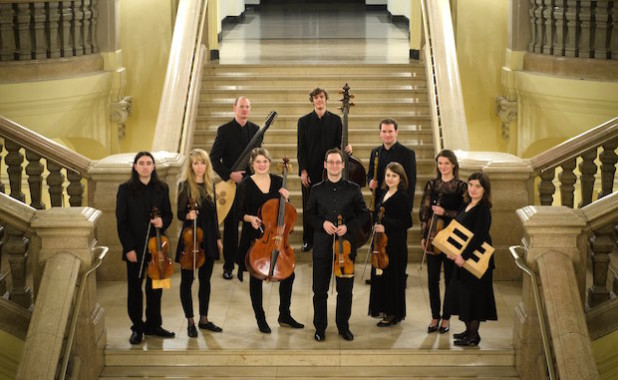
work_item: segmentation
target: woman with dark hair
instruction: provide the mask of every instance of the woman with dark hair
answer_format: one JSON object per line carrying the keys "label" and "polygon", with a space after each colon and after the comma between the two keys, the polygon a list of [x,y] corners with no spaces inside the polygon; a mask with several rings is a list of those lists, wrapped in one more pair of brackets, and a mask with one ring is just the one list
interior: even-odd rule
{"label": "woman with dark hair", "polygon": [[466,324],[466,331],[454,335],[454,344],[460,346],[477,346],[481,340],[478,330],[481,321],[497,320],[497,315],[493,287],[493,271],[495,267],[493,256],[490,257],[488,268],[480,279],[463,268],[464,260],[473,259],[475,250],[482,252],[481,245],[485,242],[491,245],[491,238],[489,232],[492,220],[490,209],[492,205],[490,181],[486,174],[479,172],[475,172],[468,177],[468,189],[465,201],[465,205],[455,219],[474,234],[474,235],[461,255],[457,255],[453,259],[456,266],[453,273],[453,278],[447,290],[447,308]]}
{"label": "woman with dark hair", "polygon": [[[457,214],[463,203],[466,190],[466,183],[458,178],[459,167],[456,155],[451,150],[442,150],[436,157],[436,178],[429,180],[426,184],[420,205],[419,218],[421,222],[421,247],[426,254],[428,286],[432,319],[426,331],[431,333],[439,330],[440,334],[450,331],[450,313],[443,304],[441,315],[440,278],[443,263],[444,265],[445,290],[448,287],[453,270],[453,262],[447,259],[445,253],[435,253],[432,245],[427,247],[428,236],[432,225],[432,217],[435,223],[439,218],[445,227]],[[432,236],[436,233],[435,229],[431,232]]]}
{"label": "woman with dark hair", "polygon": [[[202,246],[197,249],[204,249],[205,260],[202,266],[197,269],[199,284],[198,296],[200,318],[198,324],[198,328],[220,333],[222,329],[208,319],[208,312],[211,288],[210,281],[215,260],[219,259],[222,248],[222,243],[217,221],[214,202],[213,169],[209,156],[203,149],[194,149],[189,154],[183,174],[183,178],[179,186],[177,216],[183,223],[176,254],[176,262],[180,262],[183,254],[184,246],[183,234],[186,228],[193,228],[193,221],[196,220],[198,228],[202,228],[203,236]],[[193,317],[193,304],[191,288],[194,280],[194,270],[182,268],[181,272],[180,297],[183,309],[188,322],[187,333],[189,337],[197,337],[197,331]],[[194,205],[194,209],[191,208],[191,201]]]}
{"label": "woman with dark hair", "polygon": [[[253,173],[252,175],[244,178],[237,188],[235,207],[236,216],[243,221],[237,259],[239,266],[239,279],[242,279],[241,272],[246,270],[244,258],[251,247],[253,242],[260,237],[261,220],[257,215],[260,207],[267,201],[274,198],[278,199],[282,194],[287,200],[289,196],[289,191],[282,186],[283,182],[281,177],[270,173],[271,158],[267,150],[263,148],[254,148],[250,156],[250,167]],[[293,319],[290,310],[292,289],[295,276],[293,272],[290,277],[280,282],[279,288],[280,302],[278,323],[282,326],[297,328],[301,328],[305,326]],[[263,280],[250,276],[250,294],[252,305],[260,332],[269,334],[271,330],[267,322],[262,302],[262,290]]]}
{"label": "woman with dark hair", "polygon": [[[176,335],[162,328],[161,307],[162,289],[152,289],[152,280],[146,275],[150,254],[143,249],[150,236],[155,236],[155,228],[159,228],[162,234],[171,224],[173,216],[170,203],[168,186],[158,179],[154,159],[151,153],[143,151],[135,156],[132,167],[131,179],[120,185],[117,195],[116,215],[118,235],[123,248],[123,260],[126,261],[128,286],[127,306],[129,316],[133,324],[131,328],[132,332],[130,339],[130,344],[139,344],[142,340],[144,334],[168,338]],[[143,311],[143,297],[142,286],[144,277],[146,277],[146,321],[142,321]],[[158,209],[160,216],[151,216],[154,207]]]}
{"label": "woman with dark hair", "polygon": [[409,211],[409,200],[407,192],[408,180],[403,166],[396,162],[391,162],[386,166],[384,182],[382,186],[386,191],[377,205],[376,209],[384,208],[384,214],[380,223],[375,225],[375,233],[385,233],[388,239],[386,250],[389,260],[389,264],[383,271],[381,275],[372,276],[369,306],[369,315],[376,317],[380,316],[384,319],[376,324],[379,328],[393,325],[404,319],[406,315],[406,276],[405,271],[408,258],[407,249],[407,231],[412,225],[411,215]]}

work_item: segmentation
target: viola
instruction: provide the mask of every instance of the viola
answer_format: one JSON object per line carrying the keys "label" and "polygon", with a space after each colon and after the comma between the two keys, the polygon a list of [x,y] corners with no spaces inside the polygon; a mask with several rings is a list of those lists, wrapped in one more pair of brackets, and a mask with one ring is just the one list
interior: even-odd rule
{"label": "viola", "polygon": [[[335,234],[334,236],[333,249],[334,257],[333,272],[336,277],[346,278],[350,278],[354,276],[354,262],[350,259],[351,247],[350,242],[342,237]],[[343,224],[341,215],[338,215],[337,227]]]}
{"label": "viola", "polygon": [[[149,239],[148,244],[148,249],[151,255],[151,259],[148,265],[148,276],[154,280],[161,280],[169,278],[173,273],[173,262],[168,253],[170,245],[169,239],[160,233],[160,229],[155,226],[156,236]],[[153,219],[160,216],[159,212],[157,208],[153,208],[151,215],[151,219]]]}
{"label": "viola", "polygon": [[[193,218],[192,226],[185,227],[182,233],[182,237],[184,245],[184,249],[180,258],[180,262],[182,269],[190,270],[194,270],[201,267],[205,262],[205,253],[203,248],[203,241],[204,237],[202,228],[197,226],[197,218]],[[190,199],[189,203],[190,211],[197,211],[197,203]]]}
{"label": "viola", "polygon": [[[376,232],[373,236],[371,256],[372,267],[376,269],[376,275],[381,275],[383,271],[389,264],[389,259],[386,250],[388,243],[388,239],[387,235],[383,232]],[[380,207],[380,210],[378,215],[377,224],[381,224],[381,221],[385,212],[384,207]]]}
{"label": "viola", "polygon": [[[265,202],[258,211],[258,216],[262,222],[264,232],[260,238],[255,241],[245,258],[246,267],[251,275],[261,280],[276,281],[285,280],[293,274],[295,267],[295,258],[293,250],[289,243],[289,235],[297,221],[297,212],[294,206],[287,202],[282,194],[278,199],[271,199]],[[284,157],[282,167],[282,175],[283,179],[282,188],[285,188],[289,166],[289,158]]]}

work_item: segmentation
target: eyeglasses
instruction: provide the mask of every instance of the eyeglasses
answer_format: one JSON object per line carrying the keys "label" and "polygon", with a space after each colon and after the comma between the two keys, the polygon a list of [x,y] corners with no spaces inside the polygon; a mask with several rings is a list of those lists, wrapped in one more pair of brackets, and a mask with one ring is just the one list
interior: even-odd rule
{"label": "eyeglasses", "polygon": [[326,161],[327,164],[332,165],[339,165],[343,164],[343,161]]}

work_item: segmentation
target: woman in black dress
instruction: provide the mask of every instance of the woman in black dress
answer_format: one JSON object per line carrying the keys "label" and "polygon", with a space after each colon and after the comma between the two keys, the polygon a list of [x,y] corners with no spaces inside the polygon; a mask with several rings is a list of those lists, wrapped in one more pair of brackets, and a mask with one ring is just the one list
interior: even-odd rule
{"label": "woman in black dress", "polygon": [[439,330],[440,334],[450,331],[450,312],[443,306],[441,315],[440,274],[444,263],[445,292],[448,287],[453,270],[453,262],[447,259],[445,253],[434,253],[432,245],[428,250],[426,245],[432,219],[437,222],[436,218],[440,218],[445,228],[457,214],[463,205],[467,187],[465,182],[459,179],[458,174],[459,167],[456,155],[451,150],[442,150],[436,157],[436,178],[428,181],[425,187],[420,206],[419,217],[421,224],[421,247],[426,253],[428,286],[432,319],[427,328],[428,334]]}
{"label": "woman in black dress", "polygon": [[[256,148],[251,152],[250,164],[253,174],[243,179],[237,189],[235,204],[235,211],[238,218],[243,221],[237,260],[239,267],[239,272],[247,270],[244,259],[252,244],[260,235],[261,221],[257,215],[260,207],[267,201],[273,198],[278,199],[282,194],[287,200],[289,196],[288,190],[282,187],[282,177],[269,173],[271,160],[268,151],[263,148]],[[290,310],[292,289],[295,276],[294,272],[290,277],[280,282],[279,289],[280,299],[279,316],[278,321],[280,325],[295,328],[303,328],[304,325],[294,320],[291,315]],[[270,333],[271,329],[266,321],[265,313],[262,304],[262,281],[250,275],[250,295],[252,304],[259,330],[263,333]]]}
{"label": "woman in black dress", "polygon": [[454,257],[455,269],[453,273],[453,278],[447,290],[447,306],[453,315],[458,315],[460,320],[465,322],[466,328],[464,332],[454,335],[454,344],[460,346],[477,346],[481,340],[478,330],[481,321],[497,320],[497,315],[493,287],[493,271],[495,267],[493,256],[491,256],[487,270],[483,276],[479,279],[463,268],[464,261],[473,257],[475,250],[483,251],[479,249],[484,242],[491,244],[491,238],[489,232],[491,224],[491,213],[490,209],[492,205],[490,183],[488,176],[480,172],[475,172],[468,177],[468,188],[465,206],[455,219],[474,234],[463,253]]}
{"label": "woman in black dress", "polygon": [[[222,332],[221,328],[208,320],[208,311],[211,287],[210,282],[214,263],[219,257],[222,246],[221,239],[216,218],[216,212],[213,199],[213,171],[209,156],[203,149],[194,149],[189,154],[181,182],[179,186],[177,214],[178,219],[183,222],[176,254],[176,262],[180,262],[184,248],[183,233],[185,228],[193,228],[193,220],[197,219],[197,226],[203,230],[203,242],[201,247],[205,254],[205,263],[197,270],[199,281],[199,288],[198,292],[200,320],[197,327],[215,332]],[[180,297],[183,309],[188,322],[187,333],[189,337],[197,337],[197,331],[194,321],[192,294],[191,290],[195,272],[191,269],[181,269]],[[195,210],[191,210],[191,200],[197,206]]]}
{"label": "woman in black dress", "polygon": [[409,199],[406,191],[408,182],[405,171],[399,163],[392,162],[386,166],[383,188],[387,190],[375,209],[384,208],[384,214],[380,224],[375,225],[375,232],[384,232],[388,238],[386,250],[390,262],[381,275],[372,276],[369,306],[369,315],[376,317],[383,316],[382,321],[378,322],[376,326],[383,327],[394,325],[406,317],[406,276],[405,271],[408,258],[407,249],[407,230],[413,225],[409,209]]}

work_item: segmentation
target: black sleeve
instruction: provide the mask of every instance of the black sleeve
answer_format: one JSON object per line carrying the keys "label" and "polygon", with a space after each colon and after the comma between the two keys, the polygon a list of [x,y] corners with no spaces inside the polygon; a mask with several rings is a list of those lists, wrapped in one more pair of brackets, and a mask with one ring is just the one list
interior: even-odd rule
{"label": "black sleeve", "polygon": [[163,233],[170,226],[173,219],[173,213],[171,207],[170,199],[169,194],[169,189],[167,184],[163,183],[163,189],[164,195],[162,200],[161,209],[161,217],[163,222],[163,226],[161,230]]}
{"label": "black sleeve", "polygon": [[132,235],[130,226],[128,198],[128,191],[130,191],[125,185],[121,185],[118,190],[117,195],[116,210],[117,228],[119,239],[123,248],[122,255],[125,259],[126,253],[137,248]]}
{"label": "black sleeve", "polygon": [[209,155],[214,169],[217,174],[226,182],[229,178],[230,173],[230,169],[222,163],[222,158],[225,153],[226,144],[226,140],[225,131],[223,125],[217,129],[217,134]]}
{"label": "black sleeve", "polygon": [[366,205],[362,194],[358,185],[351,183],[349,184],[354,187],[355,190],[353,194],[353,205],[355,216],[348,224],[348,232],[353,231],[357,231],[363,226],[370,221],[371,216],[369,211]]}
{"label": "black sleeve", "polygon": [[407,194],[401,193],[397,200],[397,206],[391,209],[392,212],[387,215],[385,214],[382,220],[382,225],[384,225],[387,236],[390,231],[402,230],[404,231],[408,229],[412,226],[412,220],[410,212],[408,212],[408,206],[409,200]]}
{"label": "black sleeve", "polygon": [[370,154],[370,158],[369,163],[367,174],[367,185],[373,179],[374,175],[374,161],[377,153],[377,149],[373,149]]}
{"label": "black sleeve", "polygon": [[184,222],[186,220],[186,216],[189,210],[188,206],[189,200],[189,190],[186,182],[182,182],[179,186],[177,201],[177,217],[179,220]]}
{"label": "black sleeve", "polygon": [[323,224],[325,219],[318,215],[318,208],[319,206],[317,196],[320,191],[316,189],[317,185],[313,187],[311,193],[310,191],[309,199],[307,203],[307,209],[303,210],[305,214],[308,219],[308,223],[312,226],[315,231],[323,231]]}
{"label": "black sleeve", "polygon": [[334,147],[341,148],[342,150],[346,148],[345,147],[341,147],[342,141],[342,123],[341,119],[338,115],[334,115],[336,120],[336,127],[335,142]]}
{"label": "black sleeve", "polygon": [[415,152],[410,149],[411,153],[409,156],[409,161],[408,165],[409,169],[409,173],[405,173],[408,175],[409,188],[408,189],[408,196],[410,201],[409,204],[410,212],[413,207],[415,187],[416,185],[416,165]]}
{"label": "black sleeve", "polygon": [[491,213],[489,207],[486,205],[477,205],[478,208],[473,216],[474,220],[472,226],[469,228],[474,235],[464,251],[462,253],[462,257],[465,261],[473,256],[473,252],[479,248],[484,242],[489,242],[489,232],[491,224]]}
{"label": "black sleeve", "polygon": [[298,170],[300,176],[303,170],[307,170],[306,153],[307,148],[306,145],[305,126],[303,116],[298,120],[297,127],[297,150]]}
{"label": "black sleeve", "polygon": [[431,203],[431,196],[433,185],[433,180],[429,180],[426,184],[419,209],[419,219],[421,222],[421,238],[424,238],[427,234],[428,224],[432,214]]}

